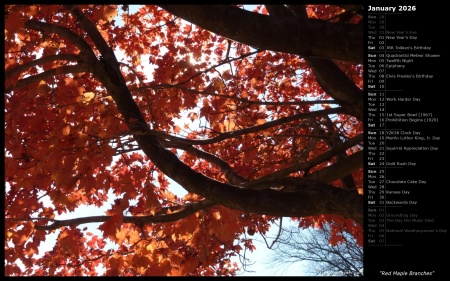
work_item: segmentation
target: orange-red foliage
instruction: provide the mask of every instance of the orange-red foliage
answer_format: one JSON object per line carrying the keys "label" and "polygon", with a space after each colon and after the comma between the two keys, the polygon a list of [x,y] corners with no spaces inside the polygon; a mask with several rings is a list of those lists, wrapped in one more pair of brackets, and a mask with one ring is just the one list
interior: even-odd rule
{"label": "orange-red foliage", "polygon": [[[100,60],[100,51],[69,8],[57,5],[6,5],[5,10],[5,183],[5,275],[97,275],[99,266],[106,275],[234,275],[239,266],[230,259],[244,252],[244,247],[253,250],[251,235],[266,232],[276,217],[242,211],[219,205],[197,210],[179,219],[169,219],[171,215],[205,198],[190,192],[184,197],[175,193],[165,174],[146,156],[141,153],[130,132],[130,124],[138,123],[138,118],[125,120],[105,86],[91,71],[89,63],[80,63],[79,41],[85,41]],[[331,96],[321,88],[307,62],[299,55],[255,49],[200,28],[153,5],[145,5],[133,12],[125,5],[84,5],[77,8],[90,20],[119,58],[121,71],[134,100],[151,129],[164,135],[159,142],[194,170],[220,182],[231,183],[229,170],[247,180],[257,179],[300,163],[311,161],[334,146],[333,139],[347,140],[360,134],[363,128],[362,121],[343,113],[295,120],[272,126],[268,122],[297,114],[335,107]],[[111,217],[97,221],[103,236],[95,235],[80,221],[51,230],[40,227],[51,225],[55,217],[88,206],[105,206],[109,210],[91,215]],[[362,244],[362,226],[351,219],[331,214],[319,214],[300,219],[301,227],[312,225],[320,227],[325,221],[334,220],[335,226],[331,243],[338,243],[341,231],[349,231]],[[306,6],[309,18],[326,20],[343,12],[337,6]],[[337,155],[286,175],[301,177],[311,174],[339,161]],[[337,66],[362,89],[362,66],[340,61]],[[39,31],[26,24],[30,20],[48,23],[71,32],[80,39],[74,41],[59,31]],[[152,216],[162,221],[141,225],[125,218],[129,216]],[[362,168],[352,173],[356,189],[362,190]],[[53,233],[57,237],[50,250],[39,249]],[[343,153],[350,156],[363,148],[354,145]],[[344,187],[338,178],[332,182],[337,188]],[[255,11],[268,15],[265,6]],[[252,131],[241,132],[249,128],[257,128]],[[169,134],[180,139],[170,139]],[[303,102],[320,101],[316,104]],[[217,159],[223,160],[225,167]]]}

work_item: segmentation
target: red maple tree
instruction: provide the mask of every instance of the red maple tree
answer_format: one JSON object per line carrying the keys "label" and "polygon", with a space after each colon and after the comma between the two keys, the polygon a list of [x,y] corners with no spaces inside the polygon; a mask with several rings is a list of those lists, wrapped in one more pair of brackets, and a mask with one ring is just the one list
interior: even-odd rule
{"label": "red maple tree", "polygon": [[[299,227],[320,226],[325,222],[334,221],[332,243],[338,243],[343,231],[351,233],[362,245],[363,202],[362,198],[363,136],[363,36],[361,7],[356,5],[265,5],[248,12],[239,5],[182,6],[143,5],[133,14],[127,5],[5,5],[5,275],[97,275],[97,266],[103,265],[106,275],[235,275],[239,266],[229,259],[247,249],[253,250],[252,235],[267,232],[271,223],[281,217],[289,217],[299,222]],[[68,220],[56,220],[55,215],[73,211],[84,206],[101,206],[106,203],[111,192],[117,197],[106,214]],[[38,248],[53,233],[58,236],[52,250],[40,253]],[[188,192],[184,198],[173,193],[168,178],[174,180]],[[102,238],[87,231],[86,223],[101,222]],[[106,247],[107,243],[115,243],[117,247]]]}

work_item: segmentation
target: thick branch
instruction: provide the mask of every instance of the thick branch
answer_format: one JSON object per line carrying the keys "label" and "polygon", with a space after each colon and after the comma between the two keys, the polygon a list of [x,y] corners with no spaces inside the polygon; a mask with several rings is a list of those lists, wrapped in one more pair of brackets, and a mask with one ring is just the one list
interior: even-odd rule
{"label": "thick branch", "polygon": [[[337,101],[339,102],[349,115],[353,115],[362,121],[363,116],[363,97],[362,92],[336,65],[333,61],[324,59],[314,58],[305,58],[306,61],[312,69],[320,86],[331,96]],[[286,18],[295,15],[300,23],[306,21],[306,11],[304,5],[291,5],[286,7],[282,5],[265,5],[271,15],[274,15]]]}
{"label": "thick branch", "polygon": [[363,163],[364,159],[363,155],[363,151],[359,151],[349,156],[344,158],[337,162],[329,166],[311,174],[306,177],[308,179],[315,180],[327,183],[331,182],[338,179],[341,179],[359,169],[363,167]]}
{"label": "thick branch", "polygon": [[309,19],[308,18],[305,5],[286,5],[287,9],[288,9],[296,16],[297,20],[301,21],[305,21]]}
{"label": "thick branch", "polygon": [[82,26],[83,30],[87,32],[94,43],[104,58],[108,57],[110,55],[111,49],[100,33],[92,22],[86,18],[84,14],[78,9],[76,5],[64,5],[64,7],[72,13],[80,24]]}
{"label": "thick branch", "polygon": [[306,57],[314,57],[358,63],[363,63],[363,27],[359,25],[333,23],[310,19],[302,23],[297,19],[293,17],[284,18],[280,17],[263,15],[247,11],[236,7],[225,5],[158,5],[171,13],[203,28],[217,34],[259,49],[269,50],[294,54]]}
{"label": "thick branch", "polygon": [[[190,192],[195,193],[213,202],[230,208],[244,211],[276,216],[300,217],[324,214],[337,214],[354,219],[361,222],[363,218],[363,203],[362,196],[331,186],[320,188],[307,188],[291,193],[286,193],[270,190],[250,190],[219,182],[203,175],[193,170],[178,159],[174,154],[167,150],[161,145],[156,137],[145,133],[150,130],[145,119],[139,109],[125,83],[122,75],[119,70],[119,65],[112,52],[111,57],[107,59],[99,66],[95,66],[96,73],[116,103],[119,111],[133,132],[141,130],[144,134],[134,134],[135,138],[142,150],[159,169]],[[316,114],[324,114],[325,110],[318,113],[310,112],[308,118]],[[87,18],[78,17],[78,20],[86,24]],[[209,9],[216,6],[205,6]],[[334,114],[340,110],[335,109]]]}
{"label": "thick branch", "polygon": [[183,163],[174,155],[164,149],[157,148],[153,142],[151,136],[135,136],[138,142],[143,150],[156,165],[167,175],[173,179],[190,192],[196,193],[218,204],[226,206],[233,209],[239,209],[245,211],[276,216],[290,216],[299,217],[330,213],[334,213],[360,221],[362,221],[362,197],[358,195],[352,195],[344,190],[331,186],[319,190],[315,189],[306,189],[287,195],[277,191],[269,190],[261,190],[263,191],[243,189],[216,181],[201,174],[194,171]]}
{"label": "thick branch", "polygon": [[357,87],[349,77],[343,73],[333,61],[316,58],[309,58],[305,60],[309,65],[313,71],[317,81],[322,88],[334,99],[340,102],[340,105],[344,108],[346,113],[354,116],[359,120],[363,120],[363,91]]}
{"label": "thick branch", "polygon": [[282,5],[270,5],[266,4],[265,6],[268,11],[270,16],[274,16],[280,18],[286,18],[291,17],[291,18],[295,16],[291,11],[286,8],[286,6]]}

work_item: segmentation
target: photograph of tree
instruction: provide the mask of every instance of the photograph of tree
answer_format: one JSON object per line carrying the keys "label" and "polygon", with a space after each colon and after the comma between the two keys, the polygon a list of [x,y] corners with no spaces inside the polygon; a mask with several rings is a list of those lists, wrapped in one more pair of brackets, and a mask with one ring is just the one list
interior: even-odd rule
{"label": "photograph of tree", "polygon": [[[308,229],[321,237],[321,245],[343,252],[356,251],[360,256],[339,261],[347,264],[343,269],[318,267],[317,275],[348,275],[351,267],[353,276],[362,275],[363,217],[363,5],[5,5],[5,153],[5,276],[236,276],[246,265],[246,253],[256,251],[254,239],[274,230],[280,234],[272,240],[286,251],[289,239],[282,235],[280,220],[291,221],[291,234]],[[61,215],[72,213],[92,206],[99,210],[80,217],[61,219]],[[352,248],[345,248],[349,240]]]}

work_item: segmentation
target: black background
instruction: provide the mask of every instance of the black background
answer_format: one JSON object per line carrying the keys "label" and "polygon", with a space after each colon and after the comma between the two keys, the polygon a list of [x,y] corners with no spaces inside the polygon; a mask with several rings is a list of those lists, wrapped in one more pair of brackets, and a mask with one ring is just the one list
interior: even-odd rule
{"label": "black background", "polygon": [[[421,97],[421,103],[386,103],[386,112],[410,113],[421,112],[432,112],[434,117],[440,118],[437,123],[395,123],[386,122],[386,128],[398,128],[421,131],[422,135],[439,136],[441,140],[428,143],[423,141],[416,144],[439,146],[438,152],[424,151],[414,151],[410,152],[400,151],[392,152],[386,151],[387,161],[412,161],[417,163],[415,168],[410,167],[398,169],[387,169],[386,175],[387,179],[418,179],[427,180],[427,185],[414,186],[414,196],[419,203],[411,212],[420,213],[422,217],[434,218],[433,228],[439,228],[448,230],[448,216],[450,203],[447,196],[447,191],[450,187],[447,178],[449,165],[445,157],[448,153],[447,145],[449,141],[447,136],[449,104],[449,91],[445,82],[449,81],[446,61],[448,53],[444,53],[444,41],[449,35],[445,22],[448,16],[445,6],[423,2],[419,4],[414,4],[410,1],[398,2],[377,2],[370,4],[365,4],[365,12],[364,19],[367,26],[368,5],[379,7],[392,6],[397,7],[396,13],[386,12],[386,30],[408,30],[417,31],[417,40],[413,45],[432,46],[432,50],[427,53],[441,54],[440,58],[414,59],[414,63],[407,64],[406,73],[421,73],[434,75],[433,79],[386,79],[386,90],[400,89],[402,93],[396,92],[387,92],[387,96],[391,95],[417,97]],[[449,244],[448,233],[396,234],[386,233],[386,246],[368,245],[366,236],[364,251],[364,277],[391,278],[400,277],[392,274],[395,271],[431,272],[433,276],[401,277],[405,280],[414,279],[437,279],[442,280],[448,276],[448,252]],[[403,12],[398,12],[400,6],[413,6],[417,7],[415,11]],[[418,228],[427,228],[425,224],[413,224]],[[382,275],[382,271],[391,272],[391,276]],[[398,145],[412,145],[412,141],[407,144],[400,141]],[[402,207],[402,212],[409,212],[406,207]],[[401,223],[400,227],[411,228],[405,225]],[[365,94],[367,94],[367,83],[365,83]],[[366,219],[367,217],[367,198],[366,200]],[[395,40],[386,45],[395,44]],[[366,177],[364,186],[368,186]],[[367,52],[366,59],[365,67],[367,67]],[[366,160],[365,171],[368,169]],[[416,53],[426,53],[421,50]],[[388,143],[393,146],[393,141]],[[399,195],[398,200],[402,200]]]}

